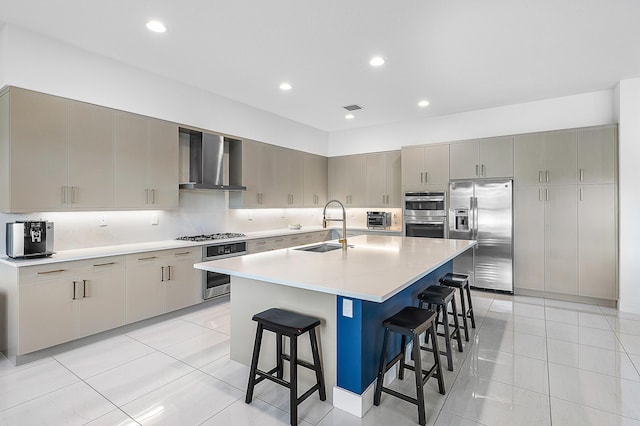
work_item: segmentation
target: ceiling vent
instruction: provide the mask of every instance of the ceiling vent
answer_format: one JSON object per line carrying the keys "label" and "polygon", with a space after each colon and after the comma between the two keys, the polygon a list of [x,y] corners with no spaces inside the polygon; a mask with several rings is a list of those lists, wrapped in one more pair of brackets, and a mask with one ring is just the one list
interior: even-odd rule
{"label": "ceiling vent", "polygon": [[361,110],[362,108],[362,107],[356,104],[351,105],[343,106],[344,109],[348,111],[354,111]]}

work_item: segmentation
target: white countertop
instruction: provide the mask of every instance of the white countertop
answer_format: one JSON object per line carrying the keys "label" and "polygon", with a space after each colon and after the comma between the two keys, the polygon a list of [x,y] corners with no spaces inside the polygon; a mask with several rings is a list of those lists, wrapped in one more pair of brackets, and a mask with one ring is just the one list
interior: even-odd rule
{"label": "white countertop", "polygon": [[[160,250],[202,246],[225,242],[246,241],[254,239],[274,237],[277,236],[300,234],[324,230],[321,226],[306,226],[298,230],[282,229],[265,231],[249,232],[243,237],[230,239],[196,242],[173,240],[163,240],[159,241],[116,245],[98,247],[56,251],[52,256],[43,258],[25,259],[12,259],[5,256],[0,256],[0,262],[16,267],[20,267],[88,259],[110,256],[123,255]],[[389,233],[389,230],[369,230],[369,232]],[[401,230],[390,230],[397,232],[401,232]],[[328,228],[327,230],[334,229],[339,228]],[[347,228],[359,230],[358,228]]]}
{"label": "white countertop", "polygon": [[414,238],[374,235],[363,235],[347,239],[350,246],[345,253],[342,249],[323,253],[307,252],[290,248],[195,264],[197,269],[223,273],[235,276],[375,302],[383,302],[476,244],[475,241],[444,239]]}

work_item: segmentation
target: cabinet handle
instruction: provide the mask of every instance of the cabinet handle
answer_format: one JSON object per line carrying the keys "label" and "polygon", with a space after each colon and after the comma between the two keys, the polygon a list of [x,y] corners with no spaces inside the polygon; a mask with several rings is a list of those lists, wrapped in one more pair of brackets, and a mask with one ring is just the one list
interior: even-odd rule
{"label": "cabinet handle", "polygon": [[543,181],[542,174],[543,174],[542,170],[539,170],[539,183],[542,183]]}
{"label": "cabinet handle", "polygon": [[143,261],[152,260],[158,258],[155,256],[149,256],[151,257],[138,258],[139,261]]}
{"label": "cabinet handle", "polygon": [[62,203],[65,204],[67,203],[66,186],[62,186],[61,189],[61,193]]}
{"label": "cabinet handle", "polygon": [[580,201],[583,201],[583,188],[580,188],[579,197]]}
{"label": "cabinet handle", "polygon": [[580,168],[579,171],[579,179],[581,183],[584,179],[584,169]]}
{"label": "cabinet handle", "polygon": [[164,271],[165,267],[163,266],[161,266],[161,282],[164,282],[165,281],[164,276]]}
{"label": "cabinet handle", "polygon": [[545,172],[545,179],[548,184],[549,181],[549,172],[547,169]]}
{"label": "cabinet handle", "polygon": [[38,272],[37,274],[40,275],[44,275],[48,274],[64,272],[66,270],[64,269],[57,269],[59,270],[54,270]]}
{"label": "cabinet handle", "polygon": [[475,174],[478,178],[479,174],[479,166],[477,163],[475,166]]}
{"label": "cabinet handle", "polygon": [[97,267],[113,265],[117,263],[115,262],[106,262],[108,263],[93,264],[93,267]]}
{"label": "cabinet handle", "polygon": [[76,202],[76,197],[77,189],[79,189],[75,186],[71,186],[71,204],[75,204]]}
{"label": "cabinet handle", "polygon": [[76,295],[76,286],[77,282],[76,281],[72,281],[73,285],[73,289],[72,300],[77,300]]}
{"label": "cabinet handle", "polygon": [[382,204],[386,204],[386,195],[383,194],[382,197]]}
{"label": "cabinet handle", "polygon": [[188,252],[184,252],[174,253],[174,256],[180,256],[187,255],[191,253],[190,251],[186,251]]}
{"label": "cabinet handle", "polygon": [[156,204],[156,190],[154,189],[151,190],[152,196],[152,204]]}
{"label": "cabinet handle", "polygon": [[145,204],[149,204],[149,190],[147,189],[145,189]]}
{"label": "cabinet handle", "polygon": [[547,187],[546,192],[546,201],[549,201],[549,190]]}
{"label": "cabinet handle", "polygon": [[485,170],[485,166],[483,163],[481,166],[481,175],[484,176],[486,175]]}
{"label": "cabinet handle", "polygon": [[420,175],[421,184],[424,183],[424,177],[423,179],[424,175],[424,172],[421,172]]}
{"label": "cabinet handle", "polygon": [[86,289],[87,284],[87,280],[82,280],[83,284],[83,295],[82,297],[83,299],[87,297],[87,287]]}
{"label": "cabinet handle", "polygon": [[425,179],[424,183],[427,184],[428,182],[428,172],[426,171],[424,172],[425,178]]}
{"label": "cabinet handle", "polygon": [[167,281],[171,281],[172,277],[171,274],[172,268],[171,266],[167,266],[168,273],[168,277]]}
{"label": "cabinet handle", "polygon": [[539,188],[539,201],[543,201],[542,190],[543,189]]}

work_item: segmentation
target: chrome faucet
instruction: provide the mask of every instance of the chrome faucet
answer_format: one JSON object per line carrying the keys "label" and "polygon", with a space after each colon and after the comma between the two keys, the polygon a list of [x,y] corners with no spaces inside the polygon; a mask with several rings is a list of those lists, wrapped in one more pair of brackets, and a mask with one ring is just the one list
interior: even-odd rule
{"label": "chrome faucet", "polygon": [[[343,204],[339,201],[334,199],[327,202],[324,207],[323,212],[323,228],[327,228],[327,222],[332,221],[341,221],[342,223],[343,232],[342,239],[339,239],[339,241],[342,245],[342,250],[347,250],[346,222],[346,212]],[[331,219],[326,217],[326,209],[331,203],[335,203],[339,204],[342,209],[342,219]]]}

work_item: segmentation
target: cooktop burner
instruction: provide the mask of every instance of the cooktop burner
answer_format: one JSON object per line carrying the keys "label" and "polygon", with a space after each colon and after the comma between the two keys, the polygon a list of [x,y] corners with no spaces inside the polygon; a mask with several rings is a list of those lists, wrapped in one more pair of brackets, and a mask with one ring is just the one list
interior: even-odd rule
{"label": "cooktop burner", "polygon": [[190,236],[186,236],[178,237],[177,240],[190,241],[201,242],[199,241],[218,240],[234,238],[245,237],[245,234],[239,233],[215,233],[213,234],[207,234]]}

